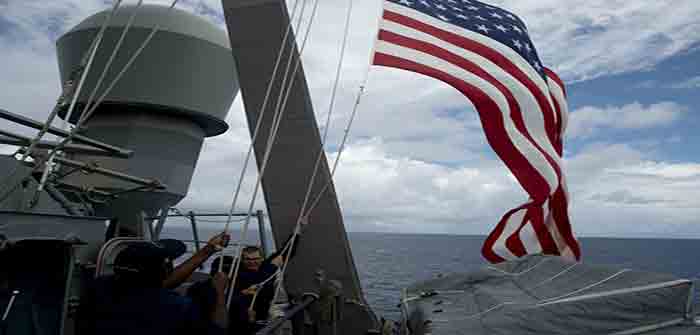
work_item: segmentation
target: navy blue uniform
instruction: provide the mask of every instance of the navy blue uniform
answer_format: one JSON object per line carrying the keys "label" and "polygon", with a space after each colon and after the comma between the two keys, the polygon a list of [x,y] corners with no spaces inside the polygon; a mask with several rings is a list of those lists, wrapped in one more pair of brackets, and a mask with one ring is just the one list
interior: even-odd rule
{"label": "navy blue uniform", "polygon": [[219,327],[203,315],[198,305],[194,304],[190,298],[181,296],[175,292],[160,288],[136,288],[132,287],[121,289],[115,285],[113,278],[99,278],[83,308],[83,331],[88,334],[113,335],[149,335],[210,334],[214,335],[225,334],[224,330]]}

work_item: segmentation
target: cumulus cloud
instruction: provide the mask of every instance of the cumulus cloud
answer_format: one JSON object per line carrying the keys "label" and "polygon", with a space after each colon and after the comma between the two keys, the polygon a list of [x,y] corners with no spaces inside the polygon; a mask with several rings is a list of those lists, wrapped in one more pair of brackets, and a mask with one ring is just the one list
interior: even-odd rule
{"label": "cumulus cloud", "polygon": [[558,0],[539,0],[519,1],[501,0],[492,2],[509,8],[523,18],[530,30],[533,40],[546,64],[553,66],[568,80],[574,81],[594,78],[600,76],[650,68],[662,61],[695,45],[700,37],[700,22],[696,19],[700,13],[700,3],[694,0],[630,1],[582,0],[567,1],[565,6]]}
{"label": "cumulus cloud", "polygon": [[[447,85],[407,72],[382,68],[372,68],[363,102],[351,134],[351,140],[336,176],[336,190],[350,229],[419,232],[487,233],[506,210],[527,200],[524,193],[502,163],[490,153],[472,106],[463,96]],[[699,2],[692,0],[638,2],[571,0],[564,6],[561,1],[548,0],[508,1],[494,1],[523,17],[545,62],[558,70],[567,81],[585,80],[608,74],[647,69],[700,41]],[[594,143],[566,159],[572,202],[572,220],[578,232],[590,235],[619,235],[639,232],[642,228],[651,232],[674,233],[689,231],[698,215],[698,165],[658,161],[647,152],[626,144]],[[44,120],[59,93],[58,71],[53,43],[58,36],[85,17],[110,5],[101,0],[67,0],[42,3],[31,1],[0,2],[0,68],[2,108]],[[240,97],[232,107],[227,121],[232,128],[225,134],[206,141],[188,195],[180,205],[184,209],[225,210],[230,203],[250,140]],[[349,42],[330,131],[328,158],[335,159],[337,147],[359,86],[366,74],[381,2],[362,0],[356,2]],[[318,120],[325,119],[339,51],[345,2],[337,0],[322,2],[303,60]],[[670,124],[683,118],[686,108],[670,101],[649,105],[635,103],[614,107],[587,106],[571,113],[569,137],[583,139],[605,129],[643,129]],[[220,0],[182,1],[177,7],[209,18],[223,28]],[[245,177],[238,208],[244,208],[249,203],[257,173],[253,162]],[[254,207],[265,208],[261,196]],[[164,0],[153,0],[146,3],[171,3]]]}
{"label": "cumulus cloud", "polygon": [[672,163],[653,160],[648,153],[633,148],[628,145],[593,144],[586,148],[579,154],[567,160],[572,198],[571,207],[572,222],[579,233],[587,235],[648,236],[668,236],[683,237],[698,236],[696,219],[700,213],[700,164],[690,163]]}
{"label": "cumulus cloud", "polygon": [[567,136],[570,138],[586,138],[604,129],[644,129],[662,126],[666,126],[680,120],[688,108],[673,102],[662,102],[645,106],[636,102],[619,107],[610,106],[601,108],[601,107],[586,106],[578,109],[571,113],[567,130]]}
{"label": "cumulus cloud", "polygon": [[670,88],[679,89],[691,89],[700,88],[700,76],[695,76],[684,81],[677,83],[669,85]]}

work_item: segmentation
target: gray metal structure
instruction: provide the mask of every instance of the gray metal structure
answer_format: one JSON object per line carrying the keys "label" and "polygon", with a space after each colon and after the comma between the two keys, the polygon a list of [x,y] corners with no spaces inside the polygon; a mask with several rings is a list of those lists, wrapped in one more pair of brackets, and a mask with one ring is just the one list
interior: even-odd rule
{"label": "gray metal structure", "polygon": [[[179,10],[147,5],[140,8],[134,24],[101,89],[105,89],[155,25],[161,27],[152,42],[106,98],[64,152],[68,156],[55,158],[63,166],[46,184],[44,196],[36,197],[41,168],[55,142],[41,142],[32,155],[33,161],[21,162],[11,156],[0,156],[0,248],[6,248],[0,287],[18,289],[6,303],[0,294],[0,307],[6,306],[0,328],[7,326],[9,334],[74,334],[79,322],[76,312],[84,286],[101,266],[108,267],[115,254],[102,258],[102,252],[122,248],[132,242],[145,243],[141,238],[113,238],[103,247],[108,218],[116,217],[147,239],[157,239],[167,216],[187,216],[192,226],[195,246],[199,240],[195,213],[169,215],[168,210],[185,196],[205,137],[219,135],[228,128],[224,120],[240,83],[250,130],[257,124],[268,83],[273,87],[254,150],[260,168],[283,75],[270,78],[290,18],[283,0],[222,0],[229,36],[208,21]],[[412,285],[403,292],[403,334],[637,334],[682,335],[699,333],[700,327],[692,309],[692,282],[668,276],[571,263],[558,257],[531,256],[468,274],[456,274]],[[312,192],[313,197],[325,190],[303,233],[284,280],[286,293],[297,302],[279,319],[272,322],[260,333],[271,334],[289,319],[296,335],[303,335],[311,322],[315,334],[345,334],[391,333],[370,309],[363,295],[320,137],[302,67],[294,76],[289,102],[262,183],[274,237],[278,249],[294,230],[317,156],[321,154],[321,164]],[[65,80],[79,63],[107,14],[102,12],[89,17],[59,39],[57,45],[61,77]],[[94,64],[77,104],[81,111],[134,7],[125,5],[116,12]],[[0,109],[0,118],[40,130],[41,123]],[[293,33],[289,35],[280,68],[299,57]],[[30,138],[0,130],[0,142],[27,147]],[[266,250],[262,211],[257,211],[262,243]],[[67,132],[52,127],[47,132],[66,138]],[[141,223],[159,219],[159,223],[146,229]],[[201,216],[225,216],[229,213],[210,213]],[[75,122],[80,115],[77,111],[70,122]]]}
{"label": "gray metal structure", "polygon": [[[326,159],[320,142],[320,138],[302,66],[293,78],[290,73],[289,79],[293,84],[289,98],[262,182],[269,217],[276,244],[281,245],[293,232],[313,170],[317,155],[322,154],[320,168],[311,194],[315,197],[327,183],[331,183],[311,215],[286,274],[284,281],[287,292],[291,297],[300,297],[305,293],[319,290],[313,274],[321,268],[329,279],[336,280],[342,284],[345,301],[343,308],[344,316],[339,325],[340,334],[363,334],[370,330],[380,329],[379,322],[364,298],[345,230],[340,208],[335,193]],[[224,0],[223,4],[226,22],[236,63],[249,128],[252,133],[260,115],[264,113],[262,126],[254,145],[258,166],[262,161],[278,97],[280,93],[284,69],[290,57],[296,60],[299,56],[293,32],[289,34],[281,60],[279,73],[273,84],[269,102],[265,111],[260,111],[289,20],[286,4],[280,0]]]}
{"label": "gray metal structure", "polygon": [[[205,137],[221,134],[228,128],[224,120],[238,89],[235,67],[225,32],[206,20],[178,9],[168,9],[162,6],[144,5],[139,8],[128,33],[97,94],[100,97],[156,25],[159,30],[131,67],[109,93],[91,118],[86,121],[84,135],[133,150],[138,153],[130,160],[79,153],[73,154],[72,158],[95,163],[101,167],[118,170],[128,174],[153,178],[168,186],[167,190],[148,189],[131,192],[128,197],[119,197],[104,205],[95,205],[97,216],[118,217],[127,225],[140,222],[141,213],[151,216],[178,203],[187,193],[193,172]],[[61,79],[66,80],[88,49],[92,40],[107,16],[107,10],[88,17],[56,41]],[[105,33],[102,44],[106,46],[98,49],[93,65],[78,99],[78,107],[69,121],[76,122],[132,13],[136,6],[123,6],[116,11]],[[65,183],[75,185],[87,185],[112,192],[124,191],[134,187],[132,183],[97,174],[83,175],[78,174],[66,178]]]}
{"label": "gray metal structure", "polygon": [[560,334],[564,335],[613,334],[621,335],[626,334],[687,335],[700,333],[700,325],[696,324],[693,308],[694,282],[669,275],[578,263],[559,257],[535,255],[491,266],[467,274],[454,274],[414,284],[404,291],[401,305],[404,316],[403,333],[415,335],[490,334]]}

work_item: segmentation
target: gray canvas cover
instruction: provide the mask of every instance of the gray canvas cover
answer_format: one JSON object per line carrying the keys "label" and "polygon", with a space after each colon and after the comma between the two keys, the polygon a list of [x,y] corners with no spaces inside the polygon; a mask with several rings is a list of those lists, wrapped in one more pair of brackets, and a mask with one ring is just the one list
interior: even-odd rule
{"label": "gray canvas cover", "polygon": [[700,328],[693,321],[692,303],[693,299],[693,282],[668,275],[578,263],[559,257],[537,255],[486,267],[478,271],[466,274],[458,274],[418,283],[404,291],[402,299],[405,332],[412,334],[570,334],[700,334]]}

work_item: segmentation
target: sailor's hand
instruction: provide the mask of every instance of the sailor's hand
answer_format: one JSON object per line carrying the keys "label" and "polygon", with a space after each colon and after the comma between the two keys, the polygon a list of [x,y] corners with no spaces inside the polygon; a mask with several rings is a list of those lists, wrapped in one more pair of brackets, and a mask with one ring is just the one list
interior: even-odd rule
{"label": "sailor's hand", "polygon": [[300,221],[300,225],[303,227],[307,225],[309,223],[309,219],[308,216],[303,216]]}
{"label": "sailor's hand", "polygon": [[242,294],[247,295],[252,295],[256,294],[257,290],[257,286],[255,285],[253,285],[241,291]]}
{"label": "sailor's hand", "polygon": [[271,263],[278,267],[281,267],[283,264],[283,259],[282,255],[280,255],[275,257],[269,262]]}
{"label": "sailor's hand", "polygon": [[207,242],[207,246],[206,247],[210,254],[212,254],[217,251],[221,250],[227,246],[230,240],[230,235],[226,233],[221,233],[214,236]]}
{"label": "sailor's hand", "polygon": [[212,279],[214,287],[219,295],[223,295],[225,291],[227,283],[227,277],[225,273],[223,272],[217,272],[213,277]]}

